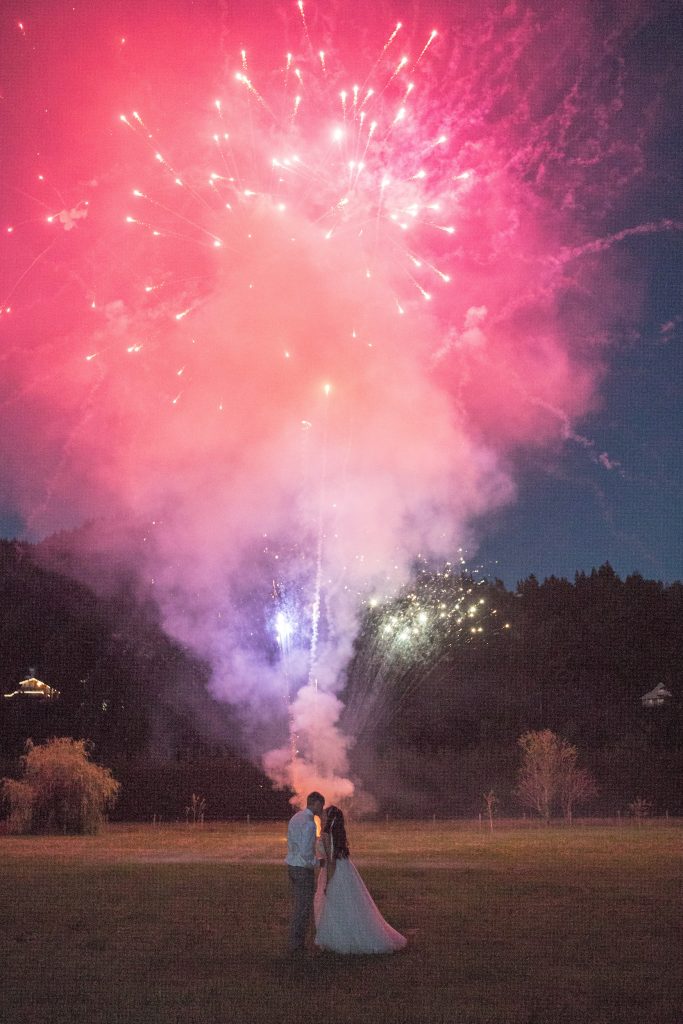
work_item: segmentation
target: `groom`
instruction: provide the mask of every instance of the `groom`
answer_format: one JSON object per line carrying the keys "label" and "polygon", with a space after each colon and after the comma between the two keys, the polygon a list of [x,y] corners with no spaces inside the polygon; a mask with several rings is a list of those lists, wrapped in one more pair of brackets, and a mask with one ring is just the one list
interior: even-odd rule
{"label": "groom", "polygon": [[289,946],[290,954],[297,955],[304,953],[306,937],[313,910],[315,879],[314,870],[316,866],[316,827],[314,816],[321,817],[325,801],[324,796],[315,790],[308,795],[306,808],[293,815],[288,826],[286,863],[292,891],[292,911]]}

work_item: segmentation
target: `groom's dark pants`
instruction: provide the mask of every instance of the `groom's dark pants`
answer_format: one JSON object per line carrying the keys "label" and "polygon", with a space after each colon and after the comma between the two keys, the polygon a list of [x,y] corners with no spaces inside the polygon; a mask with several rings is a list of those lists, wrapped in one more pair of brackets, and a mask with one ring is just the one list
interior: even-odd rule
{"label": "groom's dark pants", "polygon": [[303,950],[313,909],[315,881],[313,868],[293,867],[288,865],[288,873],[291,885],[292,897],[292,914],[290,930],[290,951]]}

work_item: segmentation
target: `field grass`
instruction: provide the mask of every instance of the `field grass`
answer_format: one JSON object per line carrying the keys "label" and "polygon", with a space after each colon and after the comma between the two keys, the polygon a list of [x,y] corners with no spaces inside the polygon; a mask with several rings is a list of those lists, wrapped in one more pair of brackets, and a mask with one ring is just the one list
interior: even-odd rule
{"label": "field grass", "polygon": [[0,837],[0,957],[0,1020],[17,1024],[192,1024],[297,1022],[303,1024],[438,1022],[458,1024],[682,1024],[683,1002],[680,909],[682,826],[675,822],[632,826],[598,825],[548,828],[503,825],[491,834],[475,825],[453,822],[354,824],[351,831],[352,854],[385,917],[410,938],[407,951],[393,956],[347,958],[321,954],[293,964],[284,955],[289,906],[284,868],[284,824],[110,826],[98,837]]}

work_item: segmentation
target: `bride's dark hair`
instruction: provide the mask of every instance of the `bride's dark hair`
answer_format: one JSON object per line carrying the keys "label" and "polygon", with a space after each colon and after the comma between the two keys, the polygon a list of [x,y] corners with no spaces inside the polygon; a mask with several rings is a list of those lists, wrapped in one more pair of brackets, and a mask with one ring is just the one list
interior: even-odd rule
{"label": "bride's dark hair", "polygon": [[332,838],[334,855],[336,859],[344,859],[349,857],[349,850],[345,828],[344,817],[343,812],[337,807],[332,805],[327,808],[327,817],[323,832],[330,834]]}

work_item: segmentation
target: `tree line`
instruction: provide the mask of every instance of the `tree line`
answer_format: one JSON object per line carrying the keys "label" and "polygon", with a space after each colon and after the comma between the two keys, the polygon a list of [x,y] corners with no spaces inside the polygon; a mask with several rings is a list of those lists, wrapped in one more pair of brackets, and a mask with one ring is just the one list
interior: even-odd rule
{"label": "tree line", "polygon": [[[666,585],[634,575],[621,580],[608,564],[572,580],[527,578],[510,591],[499,581],[479,581],[466,576],[417,570],[412,586],[382,609],[382,615],[406,616],[419,600],[429,612],[431,600],[452,608],[465,591],[485,609],[483,632],[471,631],[453,616],[422,643],[394,648],[383,642],[378,612],[366,609],[344,682],[343,699],[357,713],[341,723],[353,734],[352,773],[381,809],[394,815],[431,813],[436,800],[442,814],[471,815],[480,811],[484,794],[494,792],[498,814],[520,814],[525,806],[519,795],[520,736],[549,730],[576,749],[598,792],[588,805],[595,814],[614,814],[640,798],[658,812],[682,813],[683,719],[680,686],[683,664],[683,585]],[[0,545],[0,685],[7,694],[30,672],[61,691],[59,701],[34,703],[0,698],[0,775],[13,775],[27,740],[61,736],[90,741],[95,761],[109,767],[122,786],[114,814],[122,818],[182,818],[193,793],[205,797],[208,817],[231,817],[249,813],[267,817],[287,814],[287,794],[276,793],[245,753],[237,710],[214,700],[209,693],[210,667],[163,633],[155,607],[139,600],[134,579],[122,577],[99,596],[69,575],[47,569],[31,545],[2,541]],[[662,707],[644,708],[640,698],[662,681],[673,695]]]}
{"label": "tree line", "polygon": [[[525,732],[550,730],[580,750],[585,768],[596,781],[600,792],[590,805],[596,815],[623,813],[634,799],[643,798],[658,812],[683,813],[683,703],[680,696],[683,673],[683,585],[665,585],[634,574],[622,580],[607,563],[589,573],[577,573],[573,582],[553,577],[540,582],[532,575],[511,592],[501,583],[423,570],[393,605],[399,618],[417,603],[423,617],[459,601],[465,588],[468,603],[483,601],[485,625],[481,633],[455,620],[434,631],[426,644],[407,642],[405,646],[380,642],[386,617],[368,608],[348,674],[345,699],[352,709],[367,685],[368,673],[381,693],[374,716],[365,719],[351,754],[358,773],[381,803],[396,814],[423,814],[434,801],[453,815],[471,815],[481,804],[482,795],[494,788],[500,813],[520,814],[517,779],[520,756],[518,740]],[[662,706],[644,707],[641,698],[662,682],[672,695]]]}
{"label": "tree line", "polygon": [[[0,540],[0,777],[17,775],[27,739],[39,744],[54,736],[87,741],[93,760],[109,768],[122,786],[110,816],[123,820],[184,820],[185,807],[193,792],[204,793],[213,818],[285,816],[288,812],[287,794],[274,792],[267,778],[249,759],[241,741],[239,722],[233,709],[213,699],[209,693],[210,667],[163,632],[154,605],[140,601],[134,579],[121,574],[109,581],[104,594],[97,594],[70,575],[46,569],[40,551],[28,544]],[[2,696],[16,690],[18,682],[31,674],[61,691],[58,701],[40,701]]]}
{"label": "tree line", "polygon": [[[23,834],[56,832],[95,834],[105,821],[105,812],[114,807],[121,787],[109,769],[93,762],[86,742],[65,737],[54,737],[37,746],[29,738],[20,761],[21,774],[19,779],[8,777],[0,779],[0,795],[8,809],[7,827],[10,832]],[[577,764],[578,754],[576,748],[548,730],[525,733],[518,741],[523,755],[518,777],[517,794],[522,804],[536,812],[549,825],[555,805],[560,805],[566,821],[571,825],[575,806],[587,802],[597,795],[595,783],[589,772]],[[185,809],[187,823],[204,824],[207,798],[193,792]],[[491,789],[484,797],[491,830],[497,798]],[[638,809],[644,811],[644,802],[639,798]]]}

